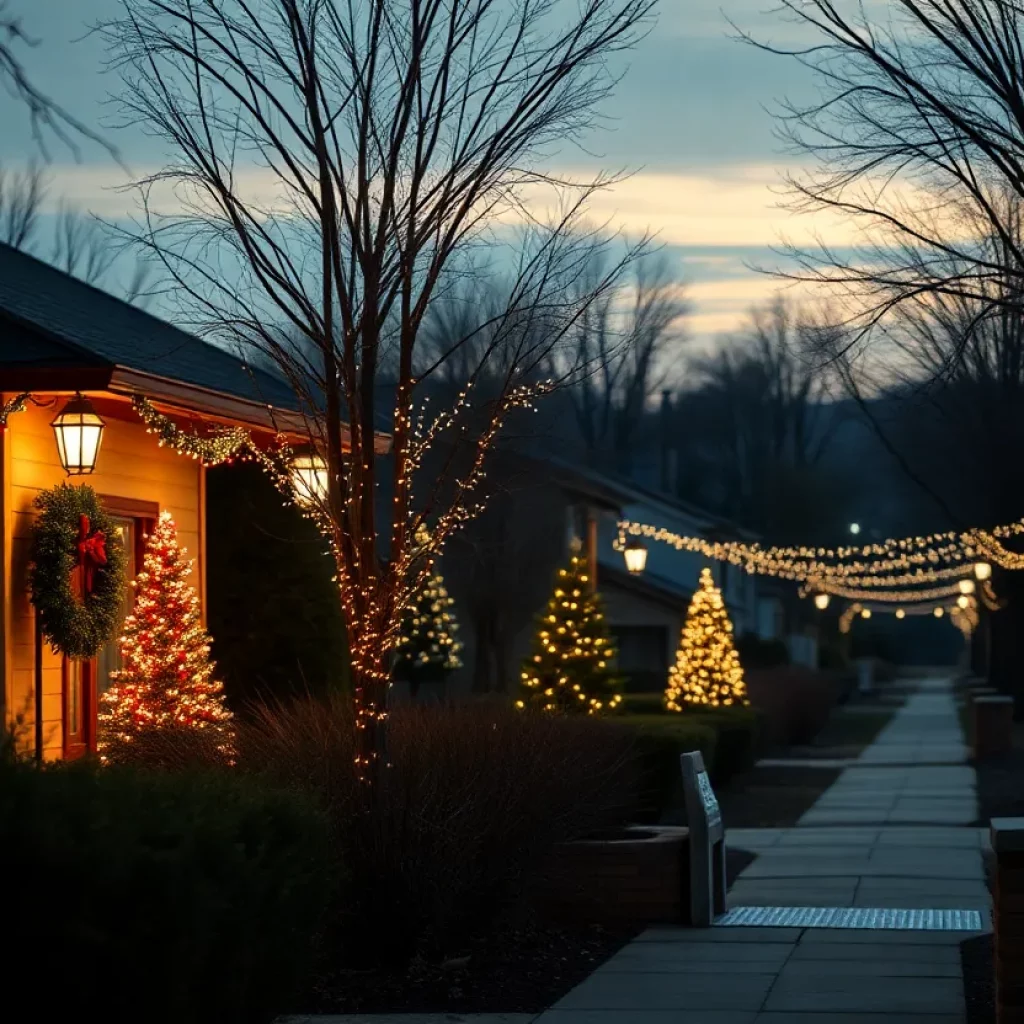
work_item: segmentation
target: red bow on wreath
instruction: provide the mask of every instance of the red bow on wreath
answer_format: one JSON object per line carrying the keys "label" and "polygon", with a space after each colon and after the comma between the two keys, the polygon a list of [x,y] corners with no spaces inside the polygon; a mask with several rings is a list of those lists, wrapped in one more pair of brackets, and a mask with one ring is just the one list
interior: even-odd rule
{"label": "red bow on wreath", "polygon": [[82,514],[80,518],[79,533],[76,546],[77,554],[77,565],[82,567],[83,596],[92,592],[94,583],[94,576],[96,568],[106,565],[107,561],[106,550],[106,541],[104,533],[100,530],[90,534],[91,526],[89,516]]}

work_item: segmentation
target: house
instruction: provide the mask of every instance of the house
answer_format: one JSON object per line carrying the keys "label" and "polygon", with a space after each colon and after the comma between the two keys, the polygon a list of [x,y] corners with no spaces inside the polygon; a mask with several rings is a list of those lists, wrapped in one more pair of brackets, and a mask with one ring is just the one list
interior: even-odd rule
{"label": "house", "polygon": [[[203,432],[236,424],[248,428],[258,443],[280,433],[298,440],[304,437],[291,389],[273,375],[243,364],[237,357],[8,246],[0,244],[0,407],[8,413],[0,430],[0,624],[0,678],[4,720],[28,750],[39,745],[47,758],[70,757],[95,749],[97,700],[120,662],[116,641],[110,642],[90,661],[62,657],[38,641],[27,588],[34,501],[39,493],[66,480],[88,483],[97,493],[124,544],[130,580],[140,567],[143,536],[162,510],[169,510],[176,521],[181,543],[195,563],[193,579],[206,614],[205,470],[202,463],[158,443],[132,402],[139,395],[179,426]],[[79,398],[85,398],[104,426],[91,471],[69,477],[61,461],[75,461],[75,451],[59,451],[56,418]],[[123,613],[129,610],[132,591],[126,588]]]}
{"label": "house", "polygon": [[[618,640],[618,666],[636,688],[663,689],[699,573],[708,561],[698,554],[676,551],[667,545],[650,542],[645,572],[630,574],[618,544],[618,521],[624,518],[663,527],[687,535],[719,539],[754,540],[752,534],[710,512],[550,454],[529,456],[503,453],[490,474],[503,482],[482,516],[446,557],[442,568],[456,602],[464,649],[462,670],[450,683],[449,692],[512,692],[535,631],[535,615],[549,598],[555,570],[566,561],[572,537],[586,540],[609,625]],[[727,564],[714,562],[712,568],[726,600],[737,634],[757,631],[760,581]]]}

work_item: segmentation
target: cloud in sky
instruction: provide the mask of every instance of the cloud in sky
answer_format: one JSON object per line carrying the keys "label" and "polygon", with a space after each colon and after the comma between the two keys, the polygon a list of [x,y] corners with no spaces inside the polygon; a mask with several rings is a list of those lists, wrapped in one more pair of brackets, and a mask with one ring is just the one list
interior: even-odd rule
{"label": "cloud in sky", "polygon": [[[592,214],[636,233],[651,228],[665,244],[681,248],[736,247],[760,254],[784,234],[797,240],[810,238],[815,229],[837,244],[847,237],[845,225],[825,220],[813,226],[778,209],[772,189],[790,161],[780,154],[768,106],[785,96],[805,98],[812,93],[806,73],[792,61],[769,55],[734,40],[728,18],[761,38],[788,42],[792,28],[772,10],[773,0],[661,0],[658,24],[634,52],[613,61],[611,71],[625,73],[615,92],[601,110],[601,123],[578,150],[568,147],[554,158],[558,167],[639,169],[636,175],[595,200]],[[117,14],[119,0],[16,0],[22,4],[26,31],[41,39],[41,46],[26,53],[29,69],[46,90],[88,124],[107,125],[106,134],[137,174],[162,165],[167,157],[163,143],[134,128],[114,128],[117,110],[104,102],[118,87],[116,76],[101,74],[104,56],[100,37],[85,34],[91,22]],[[115,219],[132,210],[132,198],[114,190],[124,175],[104,153],[86,146],[82,165],[54,167],[53,199],[63,195],[81,207]],[[699,271],[701,282],[722,281],[723,293],[696,292],[693,330],[730,326],[724,292],[739,309],[764,296],[767,279],[742,269],[742,260],[716,264],[708,258]],[[21,162],[32,149],[26,125],[13,115],[0,140],[0,162]],[[258,172],[253,175],[253,189],[273,194]]]}

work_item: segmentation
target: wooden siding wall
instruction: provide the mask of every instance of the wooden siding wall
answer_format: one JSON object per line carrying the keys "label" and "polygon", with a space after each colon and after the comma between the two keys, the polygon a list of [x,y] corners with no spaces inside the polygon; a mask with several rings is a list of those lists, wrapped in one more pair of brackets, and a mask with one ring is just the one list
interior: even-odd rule
{"label": "wooden siding wall", "polygon": [[[33,615],[27,589],[33,502],[38,493],[61,482],[86,483],[103,495],[154,502],[174,515],[182,544],[196,561],[193,581],[200,595],[205,599],[205,567],[203,563],[203,472],[198,463],[157,445],[156,441],[127,410],[125,420],[113,419],[103,410],[106,426],[95,474],[87,477],[67,478],[60,465],[50,423],[55,409],[32,407],[10,417],[4,441],[4,473],[0,475],[4,536],[0,552],[7,555],[4,574],[5,707],[8,724],[20,719],[15,729],[21,747],[31,750],[34,734],[34,648]],[[47,758],[60,757],[62,750],[62,688],[61,659],[44,644],[44,747]]]}

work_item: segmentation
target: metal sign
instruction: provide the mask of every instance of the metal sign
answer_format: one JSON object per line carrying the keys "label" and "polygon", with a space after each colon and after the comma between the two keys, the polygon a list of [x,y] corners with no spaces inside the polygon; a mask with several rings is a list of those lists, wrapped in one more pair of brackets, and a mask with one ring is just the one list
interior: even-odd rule
{"label": "metal sign", "polygon": [[708,819],[709,824],[717,824],[721,822],[721,811],[707,772],[700,770],[697,774],[697,785]]}
{"label": "metal sign", "polygon": [[680,759],[689,833],[690,903],[690,924],[699,927],[710,927],[716,916],[726,912],[725,834],[720,808],[700,751],[680,754]]}

